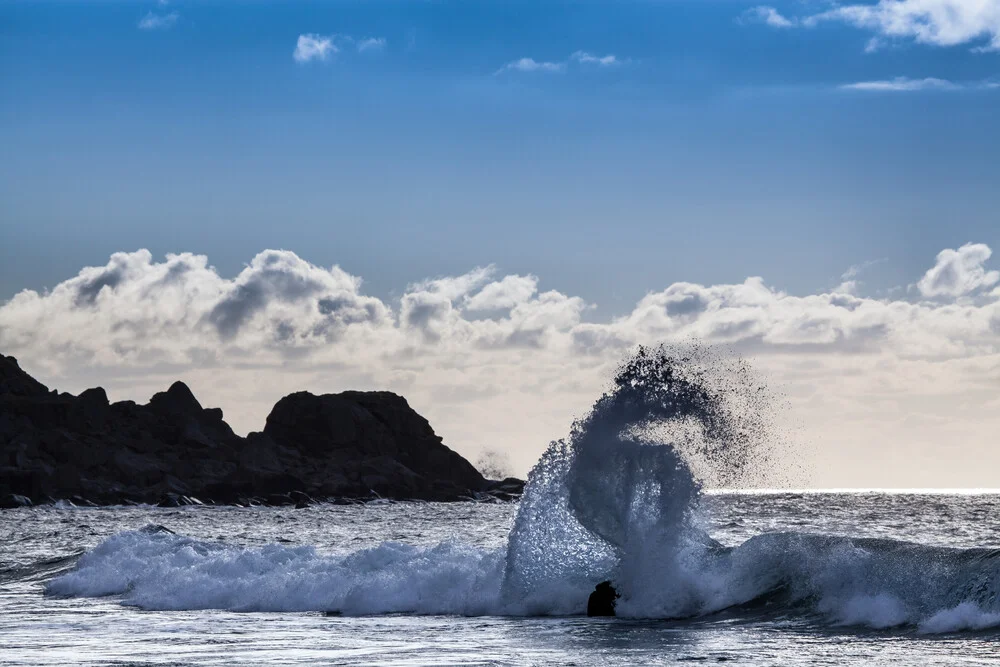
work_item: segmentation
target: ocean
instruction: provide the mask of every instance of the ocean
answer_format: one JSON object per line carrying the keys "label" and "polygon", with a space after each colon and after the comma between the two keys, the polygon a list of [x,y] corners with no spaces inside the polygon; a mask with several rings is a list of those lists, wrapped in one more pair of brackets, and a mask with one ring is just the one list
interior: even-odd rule
{"label": "ocean", "polygon": [[[746,581],[721,581],[718,569],[703,567],[701,586],[716,596],[745,584],[779,592],[749,604],[702,610],[677,619],[589,618],[553,599],[549,610],[482,608],[502,569],[492,559],[503,560],[518,505],[395,503],[295,508],[186,507],[182,508],[48,506],[0,511],[0,665],[277,665],[334,664],[407,665],[654,664],[829,665],[856,664],[985,665],[1000,662],[1000,600],[995,596],[1000,564],[1000,494],[931,492],[818,492],[704,493],[692,519],[726,549],[776,535],[784,537],[748,551],[750,565],[733,566]],[[830,536],[809,548],[789,546],[795,537]],[[174,532],[143,530],[160,525]],[[341,615],[325,615],[340,606]]]}
{"label": "ocean", "polygon": [[[741,487],[789,459],[769,425],[770,397],[741,362],[676,355],[664,349],[640,351],[622,365],[611,387],[563,439],[551,443],[529,474],[524,494],[516,504],[380,502],[349,506],[320,503],[302,509],[222,506],[81,508],[63,504],[0,511],[0,665],[112,664],[116,665],[305,664],[454,665],[733,663],[746,665],[887,664],[985,664],[1000,661],[1000,525],[1000,496],[992,493],[810,492],[705,492],[708,485]],[[589,595],[604,581],[618,594],[614,617],[586,617]]]}

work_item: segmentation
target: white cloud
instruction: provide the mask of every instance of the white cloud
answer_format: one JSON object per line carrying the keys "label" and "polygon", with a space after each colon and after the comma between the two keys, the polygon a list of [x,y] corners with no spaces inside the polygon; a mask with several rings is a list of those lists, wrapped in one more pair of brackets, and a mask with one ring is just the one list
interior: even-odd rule
{"label": "white cloud", "polygon": [[973,82],[955,82],[931,77],[919,79],[913,79],[905,77],[898,77],[888,80],[876,80],[852,83],[839,86],[844,90],[851,90],[875,92],[949,91],[995,90],[1000,89],[1000,83],[992,80]]}
{"label": "white cloud", "polygon": [[450,301],[454,301],[470,293],[485,284],[495,272],[495,267],[491,265],[484,267],[477,267],[465,274],[453,277],[440,277],[409,285],[407,289],[408,293],[425,292],[442,295]]}
{"label": "white cloud", "polygon": [[334,43],[332,37],[315,34],[303,34],[298,37],[295,49],[293,53],[293,57],[296,62],[303,63],[307,63],[316,60],[323,61],[327,60],[330,56],[337,53],[339,49]]}
{"label": "white cloud", "polygon": [[[749,15],[774,27],[785,28],[797,26],[814,27],[822,23],[834,22],[843,23],[875,33],[877,39],[911,39],[919,43],[943,47],[972,44],[977,44],[976,50],[1000,50],[1000,0],[881,0],[873,4],[849,4],[800,18],[785,18],[772,7],[762,6],[754,8]],[[877,40],[868,44],[868,50],[879,47],[883,41]]]}
{"label": "white cloud", "polygon": [[534,59],[525,57],[506,64],[496,72],[498,74],[507,71],[534,72],[547,72],[552,73],[565,71],[565,63],[550,62],[544,61],[535,61]]}
{"label": "white cloud", "polygon": [[842,274],[841,278],[845,280],[857,277],[872,267],[888,261],[888,257],[878,258],[879,259],[868,260],[851,266]]}
{"label": "white cloud", "polygon": [[961,86],[950,81],[937,78],[912,79],[905,77],[898,77],[890,80],[878,80],[859,82],[842,85],[841,89],[850,90],[884,92],[905,92],[929,90],[940,90],[947,91],[960,90]]}
{"label": "white cloud", "polygon": [[[261,251],[236,277],[222,277],[203,256],[184,253],[157,262],[146,250],[114,254],[106,265],[86,268],[46,292],[24,291],[0,306],[0,351],[20,357],[23,365],[48,383],[69,391],[103,383],[115,398],[142,399],[179,376],[190,382],[205,404],[222,405],[237,430],[259,429],[272,403],[292,390],[334,391],[352,388],[387,388],[404,394],[459,451],[474,458],[479,446],[506,450],[522,474],[550,439],[562,436],[572,417],[586,408],[621,355],[635,343],[699,340],[755,357],[759,366],[774,373],[792,394],[797,418],[809,425],[809,438],[836,438],[836,451],[814,453],[832,471],[842,452],[877,458],[884,447],[905,447],[933,436],[951,441],[946,409],[963,411],[963,438],[983,452],[993,440],[996,426],[987,407],[970,422],[969,411],[993,396],[1000,365],[1000,290],[988,291],[1000,281],[1000,273],[989,269],[990,249],[981,243],[939,253],[935,265],[916,283],[920,295],[934,300],[857,297],[855,279],[867,267],[859,265],[844,272],[844,284],[829,293],[790,295],[754,276],[735,284],[704,285],[680,282],[646,295],[626,314],[612,319],[584,320],[590,305],[579,296],[539,290],[540,278],[530,275],[498,275],[493,267],[480,267],[462,275],[438,277],[407,286],[401,298],[391,302],[364,294],[361,279],[336,267],[319,267],[286,250]],[[852,478],[829,478],[827,483],[849,483]],[[843,467],[843,475],[860,475],[856,468]]]}
{"label": "white cloud", "polygon": [[[207,257],[184,253],[156,263],[149,252],[116,253],[104,267],[89,267],[43,294],[24,290],[0,308],[0,343],[4,348],[31,350],[31,357],[69,363],[132,364],[155,359],[181,365],[206,349],[217,359],[255,348],[279,360],[290,352],[306,350],[325,359],[340,358],[341,347],[357,333],[373,353],[392,354],[424,345],[426,333],[444,348],[469,350],[526,335],[525,331],[546,330],[548,342],[567,351],[585,340],[614,340],[620,346],[653,340],[696,337],[711,342],[795,345],[823,343],[833,352],[863,344],[930,357],[952,354],[958,348],[1000,342],[991,329],[997,303],[970,304],[949,301],[1000,283],[1000,272],[985,268],[992,251],[985,244],[967,244],[956,250],[943,250],[916,286],[922,296],[946,299],[939,303],[854,297],[857,276],[874,261],[852,267],[842,275],[843,286],[823,295],[792,296],[768,286],[762,278],[752,276],[741,283],[709,286],[679,282],[643,297],[629,314],[603,323],[580,323],[588,304],[580,298],[552,291],[538,292],[539,278],[531,275],[496,276],[494,266],[476,268],[464,275],[440,277],[409,285],[396,306],[361,292],[361,280],[335,266],[328,269],[312,265],[288,250],[264,250],[234,279],[223,278],[209,265]],[[438,354],[442,349],[432,345],[421,353]]]}
{"label": "white cloud", "polygon": [[361,52],[382,50],[386,45],[386,40],[382,38],[369,37],[360,39],[356,42],[358,51]]}
{"label": "white cloud", "polygon": [[167,14],[157,14],[150,11],[138,22],[137,27],[142,30],[167,30],[173,27],[179,19],[179,14],[176,12],[171,12]]}
{"label": "white cloud", "polygon": [[595,66],[601,68],[613,67],[629,63],[630,59],[622,59],[613,54],[598,56],[582,50],[578,50],[572,53],[565,61],[537,61],[532,58],[527,57],[509,62],[494,73],[498,75],[508,71],[557,73],[566,71],[570,64],[575,63],[581,66]]}
{"label": "white cloud", "polygon": [[330,35],[323,35],[312,33],[299,35],[293,55],[296,62],[303,63],[314,61],[325,61],[345,49],[353,49],[360,53],[367,53],[379,51],[385,48],[387,42],[385,38],[377,37],[355,38],[349,35],[336,34]]}
{"label": "white cloud", "polygon": [[852,280],[844,280],[833,289],[833,293],[838,294],[857,295],[861,282],[862,281]]}
{"label": "white cloud", "polygon": [[613,54],[609,54],[602,56],[596,56],[584,51],[577,51],[570,55],[570,60],[574,60],[582,64],[595,65],[602,67],[609,67],[623,64],[623,61],[619,59]]}
{"label": "white cloud", "polygon": [[761,22],[775,28],[790,28],[796,26],[797,22],[787,18],[778,12],[774,7],[764,6],[756,6],[744,12],[742,19],[747,22]]}
{"label": "white cloud", "polygon": [[836,294],[842,294],[857,295],[860,288],[864,283],[856,278],[874,266],[887,261],[887,257],[873,260],[868,260],[861,263],[850,266],[841,276],[841,283],[832,290]]}
{"label": "white cloud", "polygon": [[935,266],[928,270],[916,285],[920,293],[926,297],[958,297],[993,285],[1000,281],[1000,271],[986,271],[983,265],[992,256],[992,251],[986,244],[964,244],[959,249],[945,249],[938,254]]}
{"label": "white cloud", "polygon": [[1000,3],[996,0],[881,0],[876,5],[846,5],[810,17],[807,22],[811,24],[827,21],[839,21],[872,31],[887,38],[910,38],[920,43],[938,46],[952,46],[966,44],[981,40],[987,40],[987,48],[1000,48]]}
{"label": "white cloud", "polygon": [[465,307],[471,311],[509,309],[526,302],[537,292],[538,279],[534,276],[508,275],[498,282],[491,283],[465,302]]}

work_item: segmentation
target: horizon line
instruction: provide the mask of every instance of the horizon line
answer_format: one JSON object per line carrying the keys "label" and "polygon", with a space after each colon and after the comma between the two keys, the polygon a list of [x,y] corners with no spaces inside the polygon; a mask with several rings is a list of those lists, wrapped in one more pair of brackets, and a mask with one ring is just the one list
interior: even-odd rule
{"label": "horizon line", "polygon": [[886,494],[905,495],[909,494],[918,495],[1000,495],[1000,488],[975,487],[940,488],[934,487],[836,487],[832,488],[785,489],[779,488],[712,488],[703,490],[704,495],[768,495],[791,494],[811,494],[815,495],[826,494]]}

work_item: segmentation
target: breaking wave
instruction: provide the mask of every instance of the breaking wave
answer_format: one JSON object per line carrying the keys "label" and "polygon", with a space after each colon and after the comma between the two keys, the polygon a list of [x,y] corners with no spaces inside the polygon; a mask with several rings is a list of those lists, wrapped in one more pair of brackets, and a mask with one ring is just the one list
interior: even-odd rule
{"label": "breaking wave", "polygon": [[761,534],[736,547],[722,547],[698,526],[701,483],[748,484],[767,468],[772,451],[768,394],[743,362],[719,360],[703,350],[641,349],[621,366],[611,387],[563,441],[553,442],[531,473],[506,547],[489,551],[449,541],[427,549],[393,542],[343,555],[322,555],[312,548],[277,545],[251,549],[196,540],[159,529],[120,533],[81,557],[73,570],[48,581],[47,594],[63,596],[120,596],[124,604],[158,610],[221,609],[240,611],[335,611],[346,614],[570,615],[582,613],[596,582],[611,580],[621,594],[617,614],[635,618],[785,617],[824,624],[881,628],[905,627],[932,634],[1000,627],[1000,550],[952,549],[887,540],[794,533]]}

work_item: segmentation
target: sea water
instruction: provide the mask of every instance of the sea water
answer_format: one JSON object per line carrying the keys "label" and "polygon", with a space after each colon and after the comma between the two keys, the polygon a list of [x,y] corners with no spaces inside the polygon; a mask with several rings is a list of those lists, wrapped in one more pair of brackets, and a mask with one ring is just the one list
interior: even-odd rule
{"label": "sea water", "polygon": [[[843,587],[860,586],[853,602],[834,608],[815,602],[736,609],[676,620],[618,618],[588,619],[580,607],[571,615],[524,617],[410,613],[326,616],[320,610],[340,597],[334,579],[345,572],[339,565],[353,554],[352,571],[361,572],[386,567],[385,541],[425,550],[426,558],[454,559],[442,564],[440,578],[420,589],[428,608],[448,603],[436,598],[455,589],[449,573],[468,567],[465,549],[502,552],[517,509],[515,505],[397,503],[348,507],[319,505],[308,509],[203,507],[167,509],[144,507],[79,508],[49,507],[0,511],[0,665],[229,665],[370,664],[395,665],[664,664],[814,665],[819,664],[970,665],[1000,662],[999,623],[978,602],[964,607],[950,599],[910,620],[900,610],[900,581],[891,571],[879,572],[873,582],[843,580]],[[1000,495],[989,493],[787,493],[707,494],[702,500],[707,532],[725,546],[737,546],[756,536],[781,532],[897,540],[939,548],[943,554],[991,556],[980,550],[1000,548]],[[103,544],[122,552],[94,561],[73,595],[46,594],[48,584],[79,567],[81,555]],[[169,533],[138,533],[135,542],[120,537],[149,525],[168,526],[187,547],[165,540]],[[930,576],[917,562],[899,574],[913,577],[910,587],[920,591]],[[970,590],[998,575],[972,573],[967,583]],[[416,591],[403,592],[409,607],[423,604]],[[761,559],[761,567],[776,567],[773,557]],[[811,565],[803,562],[791,571],[799,575]],[[393,588],[380,587],[366,592],[378,596]]]}
{"label": "sea water", "polygon": [[[204,507],[182,509],[45,507],[2,512],[0,660],[24,664],[80,662],[193,664],[222,663],[543,664],[633,664],[671,661],[734,661],[746,664],[842,664],[849,661],[958,664],[1000,660],[994,641],[1000,627],[1000,552],[996,548],[996,495],[857,493],[705,493],[705,483],[752,483],[776,460],[775,435],[769,427],[767,391],[742,362],[660,348],[639,350],[623,363],[611,386],[564,439],[552,443],[530,474],[523,498],[517,505],[400,503],[342,507],[320,505],[300,510]],[[589,591],[606,579],[620,592],[617,619],[583,618]]]}

